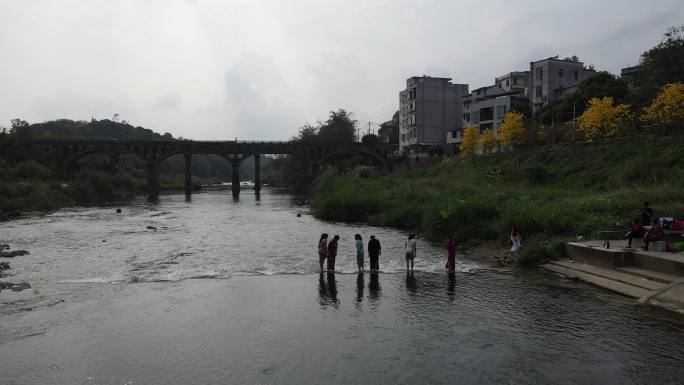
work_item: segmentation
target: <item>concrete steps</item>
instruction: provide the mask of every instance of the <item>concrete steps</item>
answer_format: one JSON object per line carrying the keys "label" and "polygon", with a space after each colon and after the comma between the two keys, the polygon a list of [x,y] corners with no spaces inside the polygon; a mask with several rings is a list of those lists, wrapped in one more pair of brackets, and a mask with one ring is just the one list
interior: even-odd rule
{"label": "concrete steps", "polygon": [[564,261],[554,261],[541,265],[542,268],[567,276],[579,279],[605,288],[630,297],[637,298],[647,298],[658,293],[668,285],[664,283],[652,280],[626,272],[618,271],[601,267],[563,260]]}
{"label": "concrete steps", "polygon": [[617,267],[616,270],[642,277],[648,279],[666,284],[670,284],[676,282],[684,280],[684,278],[680,276],[664,273],[658,272],[637,267]]}

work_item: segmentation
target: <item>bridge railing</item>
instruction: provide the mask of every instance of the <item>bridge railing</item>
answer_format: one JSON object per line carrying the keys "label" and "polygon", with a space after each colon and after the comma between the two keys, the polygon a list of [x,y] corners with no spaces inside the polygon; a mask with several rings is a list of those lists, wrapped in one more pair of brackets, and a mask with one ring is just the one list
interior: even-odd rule
{"label": "bridge railing", "polygon": [[246,140],[219,141],[219,140],[134,140],[102,139],[38,139],[33,142],[38,144],[53,145],[111,145],[115,144],[122,145],[158,145],[165,146],[188,145],[201,145],[205,144],[220,145],[233,145],[237,144],[244,145],[287,145],[304,146],[327,147],[341,147],[345,146],[364,147],[396,147],[396,145],[383,143],[370,144],[358,142],[315,142],[293,141],[268,141]]}

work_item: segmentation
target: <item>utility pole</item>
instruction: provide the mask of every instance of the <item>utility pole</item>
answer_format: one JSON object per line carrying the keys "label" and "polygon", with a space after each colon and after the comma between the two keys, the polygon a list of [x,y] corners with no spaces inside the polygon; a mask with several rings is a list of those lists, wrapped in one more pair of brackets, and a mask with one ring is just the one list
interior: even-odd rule
{"label": "utility pole", "polygon": [[371,131],[371,123],[369,120],[368,125],[368,135],[370,135]]}

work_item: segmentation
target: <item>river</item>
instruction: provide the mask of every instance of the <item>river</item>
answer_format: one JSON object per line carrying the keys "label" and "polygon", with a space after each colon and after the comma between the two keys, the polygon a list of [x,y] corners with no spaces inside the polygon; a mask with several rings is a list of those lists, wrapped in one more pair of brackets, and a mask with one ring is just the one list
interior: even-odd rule
{"label": "river", "polygon": [[[3,280],[31,283],[32,290],[0,292],[0,384],[530,384],[683,384],[684,378],[684,322],[682,318],[583,283],[559,278],[543,271],[492,267],[475,259],[459,258],[455,276],[443,273],[444,250],[419,239],[415,275],[404,275],[402,253],[405,233],[392,229],[319,221],[308,214],[306,204],[288,195],[264,189],[258,202],[248,189],[237,202],[224,192],[196,193],[189,202],[181,195],[164,195],[156,205],[139,200],[119,208],[77,208],[0,223],[0,243],[9,243],[15,249],[28,249],[32,254],[11,259],[11,275]],[[353,236],[359,232],[366,242],[372,233],[381,239],[380,274],[357,274]],[[319,274],[316,247],[320,233],[340,234],[337,275]]]}

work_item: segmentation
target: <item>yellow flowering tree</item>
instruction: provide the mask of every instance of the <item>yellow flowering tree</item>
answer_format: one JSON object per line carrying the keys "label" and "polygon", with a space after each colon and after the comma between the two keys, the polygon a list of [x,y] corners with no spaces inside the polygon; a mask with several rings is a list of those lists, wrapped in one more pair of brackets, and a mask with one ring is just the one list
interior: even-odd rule
{"label": "yellow flowering tree", "polygon": [[524,117],[522,113],[512,111],[505,115],[498,134],[499,141],[504,145],[512,145],[515,147],[520,145],[523,141],[525,132],[524,123]]}
{"label": "yellow flowering tree", "polygon": [[498,143],[496,135],[492,129],[488,128],[488,129],[484,130],[482,134],[480,135],[479,140],[479,147],[482,148],[484,154],[492,152],[494,148],[496,148]]}
{"label": "yellow flowering tree", "polygon": [[588,141],[615,136],[622,125],[629,121],[630,116],[629,106],[624,104],[614,105],[613,97],[605,97],[601,98],[593,98],[589,101],[589,105],[582,115],[578,119],[580,128]]}
{"label": "yellow flowering tree", "polygon": [[651,103],[650,105],[644,108],[644,112],[640,119],[650,127],[654,129],[662,128],[666,129],[677,128],[681,128],[684,123],[684,83],[677,82],[668,84],[662,87],[660,92]]}
{"label": "yellow flowering tree", "polygon": [[464,130],[463,137],[462,141],[460,145],[460,151],[464,156],[469,157],[473,154],[478,144],[480,135],[476,126],[474,125],[468,125]]}

